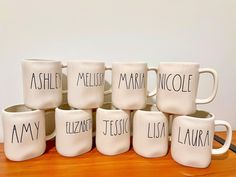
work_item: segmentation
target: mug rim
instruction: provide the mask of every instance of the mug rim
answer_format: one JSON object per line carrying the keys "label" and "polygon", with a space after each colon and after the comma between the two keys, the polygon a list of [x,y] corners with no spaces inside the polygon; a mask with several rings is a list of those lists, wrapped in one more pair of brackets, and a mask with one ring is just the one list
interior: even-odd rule
{"label": "mug rim", "polygon": [[[208,121],[209,120],[215,119],[215,115],[214,114],[207,111],[201,110],[196,110],[196,112],[192,114],[184,115],[176,115],[175,114],[174,119],[180,117],[181,117],[194,120]],[[199,112],[207,113],[208,115],[208,117],[201,117],[193,116],[198,113]]]}
{"label": "mug rim", "polygon": [[[24,104],[17,104],[15,105],[9,106],[5,108],[4,108],[2,112],[8,114],[29,114],[34,113],[41,112],[44,110],[34,109],[29,107]],[[13,109],[18,107],[23,107],[28,109],[30,110],[22,111],[8,111],[8,109]]]}
{"label": "mug rim", "polygon": [[137,61],[131,62],[133,61],[128,62],[130,61],[121,61],[119,62],[112,62],[112,66],[113,64],[118,65],[118,64],[122,65],[120,64],[125,65],[133,65],[137,64],[142,65],[140,64],[144,65],[148,65],[147,62]]}
{"label": "mug rim", "polygon": [[[76,112],[81,111],[92,111],[92,109],[81,109],[75,108],[71,106],[67,103],[63,104],[59,105],[61,106],[56,107],[55,111],[60,111],[67,112],[71,111],[69,112],[73,112],[78,111]],[[67,106],[71,109],[65,109],[67,108],[63,109],[62,107],[65,106]]]}
{"label": "mug rim", "polygon": [[171,64],[174,65],[201,65],[199,63],[195,62],[161,62],[160,61],[159,66],[162,65],[168,65],[166,64],[171,65]]}
{"label": "mug rim", "polygon": [[31,63],[29,62],[34,63],[38,62],[53,63],[59,63],[57,62],[61,63],[62,62],[58,60],[48,59],[33,58],[28,58],[30,59],[24,59],[23,62],[27,62]]}
{"label": "mug rim", "polygon": [[83,60],[77,59],[79,60],[74,59],[74,61],[72,58],[71,60],[67,60],[66,62],[67,64],[70,63],[80,63],[95,64],[104,64],[105,66],[105,62],[101,60],[87,59],[81,59]]}

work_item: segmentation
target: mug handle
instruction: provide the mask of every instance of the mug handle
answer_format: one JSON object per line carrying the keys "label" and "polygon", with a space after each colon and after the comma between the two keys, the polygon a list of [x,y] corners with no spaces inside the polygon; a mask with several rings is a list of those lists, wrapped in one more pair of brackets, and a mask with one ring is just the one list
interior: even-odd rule
{"label": "mug handle", "polygon": [[[56,129],[54,129],[52,133],[48,135],[45,135],[45,140],[47,141],[53,139],[56,135]],[[52,112],[53,110],[45,110],[45,116],[48,112]],[[54,110],[54,111],[55,111],[56,110]],[[46,116],[45,117],[46,119]],[[45,124],[45,126],[46,126],[46,125]]]}
{"label": "mug handle", "polygon": [[[111,88],[105,91],[104,92],[105,95],[111,94],[112,93],[112,89]],[[105,70],[109,70],[112,71],[112,68],[110,67],[105,67]],[[105,83],[105,78],[104,81]]]}
{"label": "mug handle", "polygon": [[53,139],[56,135],[56,130],[54,128],[54,130],[50,135],[46,135],[45,140],[46,138],[46,141]]}
{"label": "mug handle", "polygon": [[226,127],[226,136],[227,134],[226,139],[224,145],[220,148],[216,149],[212,149],[212,154],[215,155],[219,155],[225,153],[229,148],[231,143],[232,137],[232,129],[229,123],[225,121],[221,120],[215,120],[215,126],[222,126]]}
{"label": "mug handle", "polygon": [[[61,64],[61,68],[63,69],[67,68],[67,64]],[[62,90],[62,94],[67,94],[68,92],[68,90]]]}
{"label": "mug handle", "polygon": [[[150,92],[149,92],[147,96],[150,97],[155,96],[157,92],[157,88],[155,88]],[[147,69],[149,70],[147,71],[154,71],[156,74],[156,78],[157,76],[158,69],[153,67],[151,67]],[[157,78],[156,79],[157,81]]]}
{"label": "mug handle", "polygon": [[212,93],[208,98],[202,99],[196,99],[196,104],[205,104],[211,102],[215,97],[217,92],[218,86],[218,76],[217,72],[213,69],[209,68],[200,68],[199,71],[200,75],[202,73],[208,73],[212,75],[214,83],[213,84],[213,89]]}

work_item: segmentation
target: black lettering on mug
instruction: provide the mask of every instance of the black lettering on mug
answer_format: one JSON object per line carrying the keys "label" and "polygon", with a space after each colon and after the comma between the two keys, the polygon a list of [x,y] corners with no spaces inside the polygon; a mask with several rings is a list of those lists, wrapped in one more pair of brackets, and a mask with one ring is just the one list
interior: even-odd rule
{"label": "black lettering on mug", "polygon": [[181,127],[179,127],[178,132],[178,143],[190,146],[194,146],[201,147],[210,146],[210,137],[209,130],[205,131],[200,129],[186,129],[185,131],[181,130]]}
{"label": "black lettering on mug", "polygon": [[103,120],[103,121],[105,124],[103,132],[103,135],[115,136],[119,136],[120,135],[129,133],[129,118],[124,119],[110,120]]}
{"label": "black lettering on mug", "polygon": [[74,134],[81,133],[89,131],[92,127],[92,119],[85,119],[87,120],[78,121],[66,122],[66,134]]}
{"label": "black lettering on mug", "polygon": [[78,73],[76,84],[78,87],[81,83],[83,85],[81,86],[88,87],[96,87],[103,86],[104,82],[104,73]]}
{"label": "black lettering on mug", "polygon": [[165,135],[166,129],[165,131],[166,127],[164,122],[154,122],[150,123],[149,121],[148,125],[147,138],[161,138],[167,136]]}
{"label": "black lettering on mug", "polygon": [[133,73],[129,74],[125,73],[120,73],[119,79],[118,88],[125,87],[127,89],[133,89],[133,90],[137,89],[141,89],[145,88],[145,74],[143,73]]}
{"label": "black lettering on mug", "polygon": [[106,135],[108,130],[108,124],[109,120],[103,120],[104,123],[105,121],[105,130],[103,132],[104,135]]}
{"label": "black lettering on mug", "polygon": [[171,91],[178,92],[191,92],[192,83],[192,79],[193,75],[191,74],[187,75],[183,74],[177,74],[179,73],[173,74],[159,73],[158,82],[158,89]]}
{"label": "black lettering on mug", "polygon": [[22,125],[18,126],[14,124],[13,127],[12,132],[12,136],[11,143],[15,143],[14,142],[18,143],[22,143],[24,138],[24,137],[29,136],[30,136],[31,140],[33,141],[38,139],[39,137],[39,129],[40,123],[38,120],[37,122],[31,123],[26,123],[28,124],[23,123]]}
{"label": "black lettering on mug", "polygon": [[58,89],[62,87],[61,76],[61,74],[59,73],[40,73],[38,74],[32,73],[30,84],[30,89],[41,90],[49,89],[48,90]]}

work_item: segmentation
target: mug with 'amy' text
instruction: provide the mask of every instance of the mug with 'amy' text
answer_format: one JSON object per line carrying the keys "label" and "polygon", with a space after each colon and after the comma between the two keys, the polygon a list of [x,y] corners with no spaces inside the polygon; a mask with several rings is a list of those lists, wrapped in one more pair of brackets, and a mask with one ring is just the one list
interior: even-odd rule
{"label": "mug with 'amy' text", "polygon": [[13,161],[21,161],[34,158],[42,155],[45,151],[46,145],[46,141],[51,139],[55,136],[55,132],[47,136],[45,134],[45,111],[41,110],[37,110],[29,108],[24,105],[16,105],[7,108],[3,110],[2,114],[3,118],[4,144],[4,152],[7,158]]}

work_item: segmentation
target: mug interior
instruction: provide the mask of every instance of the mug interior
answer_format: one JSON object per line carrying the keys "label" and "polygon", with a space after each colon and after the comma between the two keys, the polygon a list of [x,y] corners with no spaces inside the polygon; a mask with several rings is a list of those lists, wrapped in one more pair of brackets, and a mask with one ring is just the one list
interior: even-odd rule
{"label": "mug interior", "polygon": [[37,109],[32,109],[27,107],[24,105],[14,105],[16,106],[12,106],[5,109],[4,111],[11,113],[22,112],[29,112],[34,111]]}
{"label": "mug interior", "polygon": [[201,118],[202,119],[207,118],[211,118],[214,116],[210,113],[205,111],[199,110],[198,110],[194,113],[187,116],[189,116],[195,118]]}

